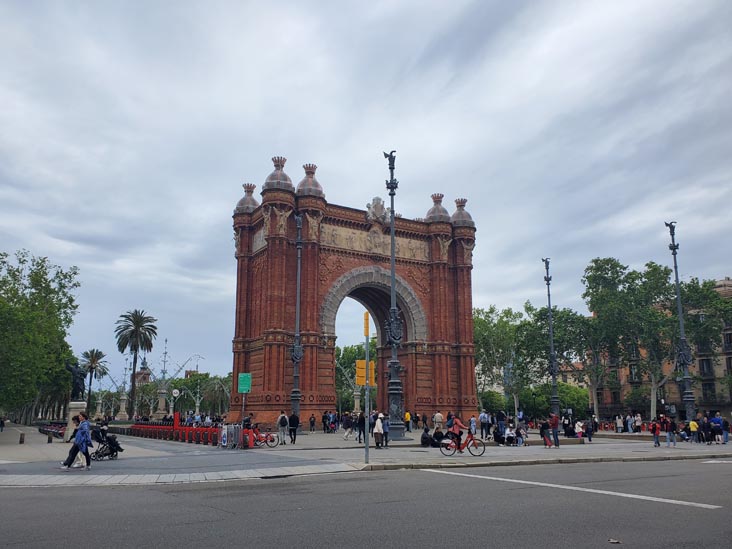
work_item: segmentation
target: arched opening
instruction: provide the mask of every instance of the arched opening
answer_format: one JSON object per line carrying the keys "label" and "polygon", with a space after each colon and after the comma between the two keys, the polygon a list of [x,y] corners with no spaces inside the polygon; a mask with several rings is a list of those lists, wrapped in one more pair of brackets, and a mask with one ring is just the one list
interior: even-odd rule
{"label": "arched opening", "polygon": [[[375,336],[371,359],[376,363],[376,387],[372,408],[383,410],[387,409],[387,391],[388,375],[387,362],[391,356],[391,348],[388,344],[385,327],[391,304],[390,284],[391,280],[388,272],[377,266],[356,269],[342,276],[331,288],[324,301],[322,312],[321,328],[323,333],[336,337],[335,362],[342,359],[341,351],[348,346],[364,346],[363,325],[363,310],[368,311],[371,321],[370,336]],[[426,341],[426,319],[421,304],[410,286],[398,276],[396,281],[397,305],[404,329],[404,336],[397,355],[403,368],[401,378],[403,385],[406,406],[413,405],[406,396],[411,393],[413,382],[407,372],[409,349],[416,341]],[[355,353],[351,352],[347,357],[349,364],[336,364],[336,378],[345,371],[351,376],[351,362]],[[341,323],[349,335],[338,333],[336,319],[342,308],[350,320]],[[340,403],[345,400],[342,387],[337,387]],[[352,404],[360,405],[359,398],[355,397]],[[360,396],[364,397],[362,390],[358,389]],[[354,332],[361,337],[353,337]],[[343,380],[347,385],[349,380]]]}

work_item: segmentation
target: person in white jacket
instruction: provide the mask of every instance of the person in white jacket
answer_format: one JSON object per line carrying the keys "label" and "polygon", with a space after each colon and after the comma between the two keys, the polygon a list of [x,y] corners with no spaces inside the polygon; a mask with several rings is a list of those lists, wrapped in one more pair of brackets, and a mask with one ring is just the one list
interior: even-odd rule
{"label": "person in white jacket", "polygon": [[375,449],[381,449],[383,441],[383,423],[384,415],[381,413],[379,413],[374,426],[373,433],[375,444]]}

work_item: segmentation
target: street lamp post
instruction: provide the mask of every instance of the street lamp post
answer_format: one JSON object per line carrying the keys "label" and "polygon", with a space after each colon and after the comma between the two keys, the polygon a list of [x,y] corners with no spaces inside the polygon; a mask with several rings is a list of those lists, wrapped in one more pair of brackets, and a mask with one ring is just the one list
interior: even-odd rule
{"label": "street lamp post", "polygon": [[301,263],[303,242],[302,239],[302,214],[295,215],[297,231],[296,247],[297,251],[296,278],[296,305],[295,328],[294,340],[291,353],[291,357],[293,364],[293,386],[290,397],[292,410],[299,418],[300,412],[300,404],[302,396],[300,389],[300,366],[303,356],[303,348],[301,343],[300,324],[301,279]]}
{"label": "street lamp post", "polygon": [[384,154],[384,158],[388,159],[390,178],[386,183],[390,198],[390,229],[391,243],[390,266],[390,303],[389,318],[386,324],[386,329],[389,343],[391,347],[391,357],[388,363],[389,378],[388,385],[388,400],[390,424],[390,438],[395,439],[400,439],[404,437],[405,426],[403,422],[403,389],[401,380],[399,376],[401,368],[397,354],[397,350],[402,340],[403,332],[396,301],[395,247],[395,214],[394,199],[399,182],[394,178],[395,162],[395,150]]}
{"label": "street lamp post", "polygon": [[553,335],[553,319],[550,289],[550,284],[552,279],[549,273],[549,266],[550,258],[541,258],[544,263],[546,274],[544,278],[547,287],[548,307],[549,336],[550,344],[550,372],[552,379],[552,394],[550,400],[551,411],[558,416],[560,410],[557,383],[557,366]]}
{"label": "street lamp post", "polygon": [[536,399],[537,395],[536,392],[532,392],[533,402],[533,409],[534,423],[535,428],[537,423],[537,418]]}
{"label": "street lamp post", "polygon": [[675,229],[676,221],[664,223],[669,229],[671,240],[670,248],[673,258],[677,311],[679,322],[680,335],[677,353],[677,361],[683,371],[683,391],[682,402],[684,403],[686,415],[686,422],[691,421],[695,416],[695,412],[694,397],[691,388],[691,378],[688,367],[691,362],[690,349],[686,337],[681,299],[677,260],[677,253],[679,246],[675,240]]}

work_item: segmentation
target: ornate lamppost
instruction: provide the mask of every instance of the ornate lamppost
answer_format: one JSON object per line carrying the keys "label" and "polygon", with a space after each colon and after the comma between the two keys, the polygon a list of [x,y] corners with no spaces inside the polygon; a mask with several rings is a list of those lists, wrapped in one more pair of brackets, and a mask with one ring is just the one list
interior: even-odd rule
{"label": "ornate lamppost", "polygon": [[691,362],[691,355],[685,332],[682,306],[680,292],[680,286],[677,262],[677,253],[679,246],[675,240],[675,229],[676,221],[664,223],[669,229],[671,240],[670,248],[673,258],[677,311],[679,322],[680,335],[677,352],[677,364],[683,369],[683,389],[682,402],[684,403],[687,423],[695,417],[695,412],[694,397],[691,388],[691,377],[688,368]]}
{"label": "ornate lamppost", "polygon": [[542,258],[545,268],[546,274],[544,278],[547,287],[548,307],[549,336],[550,344],[550,372],[552,379],[552,393],[550,400],[551,411],[558,416],[560,411],[557,382],[557,366],[556,355],[554,346],[553,331],[553,318],[551,302],[550,285],[552,278],[549,274],[549,266],[550,258]]}
{"label": "ornate lamppost", "polygon": [[395,150],[389,153],[384,153],[384,157],[388,159],[390,178],[386,183],[390,198],[390,229],[391,243],[390,266],[390,303],[389,318],[386,323],[386,330],[391,350],[391,357],[388,363],[388,400],[390,423],[390,438],[395,439],[400,439],[404,437],[405,426],[403,422],[403,388],[399,375],[401,368],[397,354],[397,350],[402,340],[403,332],[396,301],[395,247],[395,217],[394,198],[399,182],[394,178],[395,162]]}
{"label": "ornate lamppost", "polygon": [[302,214],[297,214],[295,218],[297,230],[296,247],[297,251],[296,292],[296,305],[295,328],[294,340],[291,353],[291,357],[293,364],[293,386],[290,397],[292,410],[299,418],[300,412],[300,404],[302,396],[300,389],[300,366],[303,356],[303,348],[301,343],[300,324],[301,279],[301,263],[303,242],[302,239],[302,227],[303,223]]}

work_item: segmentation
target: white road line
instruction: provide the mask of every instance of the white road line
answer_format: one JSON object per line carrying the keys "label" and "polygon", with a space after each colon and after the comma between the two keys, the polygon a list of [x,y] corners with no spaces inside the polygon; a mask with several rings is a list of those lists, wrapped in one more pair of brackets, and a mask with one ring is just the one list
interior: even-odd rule
{"label": "white road line", "polygon": [[732,460],[706,460],[708,461],[704,461],[701,463],[710,464],[728,463],[732,463]]}
{"label": "white road line", "polygon": [[661,498],[649,496],[616,492],[571,486],[504,478],[477,475],[441,470],[427,469],[423,469],[423,471],[470,478],[503,482],[537,486],[551,488],[613,496],[664,503],[708,509],[718,509],[722,508],[721,506]]}

